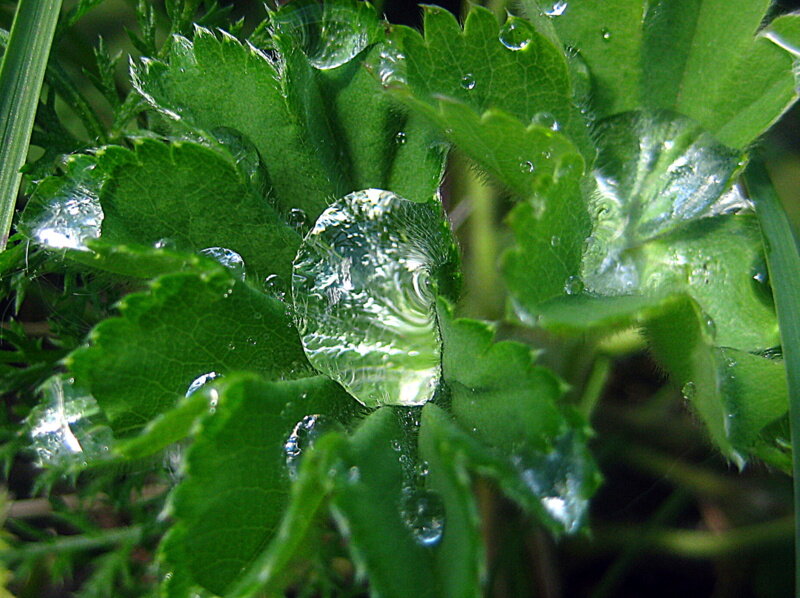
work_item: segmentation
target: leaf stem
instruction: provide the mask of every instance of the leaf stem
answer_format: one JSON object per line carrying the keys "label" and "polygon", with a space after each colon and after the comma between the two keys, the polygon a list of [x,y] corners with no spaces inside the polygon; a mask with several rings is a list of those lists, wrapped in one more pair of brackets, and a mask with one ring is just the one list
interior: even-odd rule
{"label": "leaf stem", "polygon": [[770,179],[764,163],[759,159],[753,159],[745,173],[745,180],[750,196],[753,201],[761,228],[769,274],[779,323],[784,361],[788,382],[794,488],[794,508],[797,515],[795,526],[795,570],[796,594],[800,596],[800,257],[797,240]]}
{"label": "leaf stem", "polygon": [[7,242],[22,176],[20,171],[26,159],[40,93],[61,6],[63,0],[19,0],[14,20],[0,71],[0,251],[5,249]]}

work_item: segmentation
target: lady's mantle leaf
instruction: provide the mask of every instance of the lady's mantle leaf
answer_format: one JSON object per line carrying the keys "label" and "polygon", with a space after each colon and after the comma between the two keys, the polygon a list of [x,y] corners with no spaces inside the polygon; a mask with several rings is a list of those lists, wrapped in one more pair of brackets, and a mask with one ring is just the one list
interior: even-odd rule
{"label": "lady's mantle leaf", "polygon": [[[102,147],[92,156],[71,157],[65,176],[46,178],[39,186],[26,212],[24,227],[31,238],[49,247],[71,249],[70,256],[93,266],[137,275],[158,273],[158,259],[152,265],[152,271],[137,265],[137,259],[125,260],[118,248],[123,245],[153,246],[167,243],[162,260],[173,264],[178,258],[169,251],[200,251],[209,248],[225,248],[239,253],[250,276],[262,280],[266,275],[277,274],[288,281],[292,259],[301,239],[257,189],[258,164],[239,160],[223,147],[214,148],[187,141],[164,142],[152,139],[136,139],[133,151],[117,146]],[[80,254],[98,236],[103,248],[97,253]]]}
{"label": "lady's mantle leaf", "polygon": [[106,414],[117,437],[121,438],[140,429],[156,416],[172,408],[197,377],[212,372],[223,374],[236,370],[250,370],[274,377],[307,375],[307,362],[283,303],[233,278],[220,267],[203,272],[180,273],[163,276],[151,283],[149,291],[128,295],[120,304],[120,317],[105,320],[92,331],[89,346],[76,351],[68,357],[67,362],[77,381],[90,391]]}
{"label": "lady's mantle leaf", "polygon": [[186,456],[185,477],[171,495],[171,511],[175,521],[169,535],[191,539],[188,545],[165,538],[164,557],[168,566],[189,572],[193,582],[217,594],[224,594],[274,536],[289,496],[290,474],[286,459],[295,456],[302,460],[315,440],[311,428],[298,444],[291,444],[291,437],[307,416],[316,417],[318,423],[327,417],[332,429],[351,418],[356,404],[334,383],[323,377],[269,383],[252,376],[238,375],[222,381],[219,390],[219,400],[213,412],[202,419],[195,439]]}
{"label": "lady's mantle leaf", "polygon": [[537,21],[549,20],[564,44],[577,49],[589,65],[594,81],[594,109],[600,117],[643,108],[674,110],[693,119],[725,144],[737,148],[744,148],[769,127],[797,98],[793,65],[797,57],[800,38],[800,17],[793,15],[780,16],[762,29],[762,23],[771,4],[770,0],[689,0],[685,2],[629,0],[606,0],[599,4],[590,0],[571,0],[559,10],[552,10],[553,2],[526,0],[527,13]]}

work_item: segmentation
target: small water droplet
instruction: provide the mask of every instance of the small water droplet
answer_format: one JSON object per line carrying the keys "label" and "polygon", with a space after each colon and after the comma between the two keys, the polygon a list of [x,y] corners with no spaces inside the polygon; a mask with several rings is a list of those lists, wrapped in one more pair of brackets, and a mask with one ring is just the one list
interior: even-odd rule
{"label": "small water droplet", "polygon": [[524,50],[529,45],[534,34],[533,28],[527,22],[523,20],[511,17],[500,30],[499,40],[508,49],[514,51]]}
{"label": "small water droplet", "polygon": [[294,230],[303,235],[307,232],[310,227],[310,219],[304,210],[297,208],[291,209],[287,217],[287,222]]}
{"label": "small water droplet", "polygon": [[567,278],[565,282],[564,290],[567,295],[573,295],[580,294],[584,289],[584,284],[581,278],[574,275]]}
{"label": "small water droplet", "polygon": [[685,383],[681,389],[681,393],[684,398],[685,399],[690,401],[694,399],[696,395],[696,386],[694,382],[690,381]]}
{"label": "small water droplet", "polygon": [[[222,374],[212,371],[199,376],[192,381],[186,391],[185,396],[188,397],[200,391],[205,386],[213,381],[222,377]],[[215,409],[217,405],[219,397],[219,392],[215,389],[211,389],[208,394],[210,409]]]}
{"label": "small water droplet", "polygon": [[230,249],[222,247],[211,247],[201,250],[199,253],[216,261],[229,270],[237,278],[244,280],[246,276],[246,270],[244,261],[240,254]]}
{"label": "small water droplet", "polygon": [[287,471],[291,479],[296,479],[299,471],[300,462],[303,454],[312,448],[317,440],[324,434],[341,428],[340,424],[332,419],[320,414],[312,414],[304,417],[296,423],[284,444],[283,449]]}
{"label": "small water droplet", "polygon": [[549,9],[545,11],[545,14],[550,17],[556,17],[560,16],[564,14],[568,7],[567,1],[563,0],[559,0],[552,5]]}
{"label": "small water droplet", "polygon": [[520,162],[520,172],[528,174],[535,172],[535,163],[529,160],[527,160]]}
{"label": "small water droplet", "polygon": [[401,513],[404,523],[411,532],[418,543],[424,546],[434,546],[442,539],[445,523],[445,511],[444,504],[439,494],[430,490],[418,490],[406,489],[401,504]]}
{"label": "small water droplet", "polygon": [[173,249],[177,246],[174,240],[170,238],[161,238],[156,241],[152,246],[156,249]]}
{"label": "small water droplet", "polygon": [[532,124],[547,128],[553,131],[557,131],[560,129],[560,125],[553,114],[546,112],[541,112],[534,115],[531,120],[531,124]]}
{"label": "small water droplet", "polygon": [[561,238],[557,235],[553,235],[550,240],[550,245],[553,247],[557,247],[559,246],[561,242]]}
{"label": "small water droplet", "polygon": [[607,28],[606,29],[605,27],[601,29],[601,37],[604,41],[608,42],[611,41],[612,35],[611,31]]}
{"label": "small water droplet", "polygon": [[265,278],[263,285],[264,291],[268,294],[273,296],[282,301],[285,301],[286,297],[285,286],[279,275],[275,274],[271,274]]}
{"label": "small water droplet", "polygon": [[470,73],[466,73],[461,79],[461,85],[463,89],[467,90],[471,90],[475,88],[476,84],[475,76]]}
{"label": "small water droplet", "polygon": [[395,136],[395,141],[397,145],[404,145],[407,141],[406,137],[406,133],[402,131],[399,131]]}

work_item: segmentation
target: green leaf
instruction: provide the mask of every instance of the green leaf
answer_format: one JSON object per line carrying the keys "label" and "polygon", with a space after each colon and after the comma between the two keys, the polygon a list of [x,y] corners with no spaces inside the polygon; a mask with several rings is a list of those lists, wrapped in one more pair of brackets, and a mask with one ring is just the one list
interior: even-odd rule
{"label": "green leaf", "polygon": [[20,0],[0,68],[0,170],[0,251],[5,249],[8,238],[22,175],[20,171],[26,159],[40,92],[61,7],[61,0]]}
{"label": "green leaf", "polygon": [[579,529],[585,518],[589,499],[599,482],[595,466],[585,447],[584,426],[575,415],[562,413],[556,403],[566,389],[565,384],[547,368],[534,365],[532,352],[528,346],[513,341],[493,342],[493,331],[485,323],[467,319],[454,319],[443,302],[439,310],[443,341],[443,375],[451,394],[451,410],[460,431],[442,421],[444,414],[435,418],[441,429],[430,433],[442,444],[440,450],[461,451],[470,471],[495,477],[509,496],[535,515],[555,532],[573,532]]}
{"label": "green leaf", "polygon": [[[117,146],[108,146],[95,151],[95,156],[72,156],[68,164],[66,176],[46,178],[39,186],[26,215],[24,227],[30,237],[50,247],[83,249],[89,239],[99,236],[106,247],[133,244],[151,246],[159,241],[179,250],[196,252],[210,247],[223,247],[239,253],[253,278],[260,279],[269,274],[277,274],[287,280],[300,237],[257,191],[258,177],[257,164],[242,157],[238,162],[227,151],[185,141],[166,143],[151,139],[135,139],[133,151]],[[104,267],[110,249],[100,256],[75,256],[97,267]],[[124,270],[119,261],[108,263],[108,269]]]}
{"label": "green leaf", "polygon": [[[216,128],[225,127],[239,131],[255,145],[268,171],[278,203],[286,213],[293,208],[303,209],[314,219],[330,199],[341,195],[334,163],[329,163],[321,152],[330,150],[331,146],[320,143],[320,135],[326,133],[318,121],[309,123],[308,118],[318,119],[320,101],[318,94],[309,100],[303,99],[303,92],[315,91],[307,87],[308,71],[298,74],[305,76],[297,84],[300,89],[290,87],[296,82],[284,80],[286,63],[273,63],[263,52],[224,33],[216,36],[209,30],[197,27],[193,41],[176,36],[164,62],[149,59],[132,69],[133,84],[153,107],[174,120],[176,127],[200,132],[211,139]],[[293,63],[299,63],[300,56]]]}
{"label": "green leaf", "polygon": [[289,495],[289,477],[285,445],[294,427],[306,416],[317,413],[344,424],[352,415],[355,404],[339,387],[326,378],[316,377],[293,381],[266,382],[252,376],[234,376],[221,382],[216,410],[202,419],[194,441],[186,456],[185,477],[171,495],[171,509],[175,522],[170,533],[178,538],[191,538],[190,547],[166,539],[164,559],[176,570],[188,570],[194,583],[218,594],[226,593],[274,536]]}
{"label": "green leaf", "polygon": [[[761,30],[762,22],[771,3],[767,0],[694,0],[680,3],[664,0],[649,3],[642,0],[608,0],[599,5],[588,0],[571,0],[564,9],[551,17],[552,25],[564,44],[576,48],[587,62],[594,80],[594,109],[599,117],[642,108],[670,109],[694,119],[726,145],[743,149],[769,127],[797,98],[793,68],[800,32],[800,19],[795,15],[781,16]],[[540,19],[541,10],[535,1],[528,0],[527,12]]]}
{"label": "green leaf", "polygon": [[[424,19],[425,37],[408,29],[400,30],[402,50],[406,57],[406,71],[399,87],[417,101],[436,106],[439,99],[446,98],[469,107],[479,114],[491,109],[508,113],[526,124],[535,123],[544,127],[561,130],[591,161],[592,153],[585,119],[573,102],[573,86],[569,67],[563,52],[538,33],[525,20],[510,18],[501,29],[491,12],[475,5],[465,19],[463,32],[451,14],[438,7],[425,7]],[[444,117],[445,128],[458,126],[457,119]]]}
{"label": "green leaf", "polygon": [[416,542],[401,516],[400,501],[405,480],[398,454],[392,447],[392,443],[403,437],[397,414],[389,407],[383,407],[375,412],[361,424],[352,437],[347,451],[342,456],[343,468],[332,499],[332,512],[340,529],[347,540],[348,546],[358,570],[367,575],[374,593],[389,598],[420,596],[430,597],[438,596],[436,573],[428,550]]}
{"label": "green leaf", "polygon": [[136,432],[158,415],[174,407],[196,377],[212,372],[223,374],[235,370],[251,370],[269,376],[302,376],[307,374],[307,362],[284,304],[233,278],[219,267],[202,273],[190,272],[167,275],[153,281],[148,292],[127,295],[119,306],[121,316],[105,320],[91,332],[90,346],[76,351],[66,360],[77,381],[88,388],[106,414],[116,435],[121,438]]}
{"label": "green leaf", "polygon": [[465,429],[473,431],[481,441],[510,453],[521,447],[546,449],[563,428],[565,421],[555,403],[565,389],[564,384],[549,369],[534,365],[531,349],[525,344],[509,341],[494,343],[494,332],[490,326],[480,321],[467,319],[454,319],[442,302],[438,311],[443,345],[442,365],[444,379],[452,395],[452,411],[456,419]]}
{"label": "green leaf", "polygon": [[442,595],[456,597],[481,596],[482,582],[486,574],[486,568],[483,541],[480,531],[480,518],[467,466],[467,461],[445,435],[441,435],[438,428],[430,419],[430,410],[423,410],[419,439],[419,450],[429,472],[425,482],[427,486],[442,497],[445,510],[444,528],[443,535],[435,551],[434,558],[442,589]]}
{"label": "green leaf", "polygon": [[788,407],[786,381],[781,374],[783,366],[781,361],[732,349],[714,347],[713,330],[706,325],[706,317],[694,301],[687,299],[674,304],[671,309],[647,322],[647,333],[651,347],[659,361],[665,365],[706,424],[712,439],[722,452],[741,466],[759,441],[759,435],[764,428],[784,415]]}

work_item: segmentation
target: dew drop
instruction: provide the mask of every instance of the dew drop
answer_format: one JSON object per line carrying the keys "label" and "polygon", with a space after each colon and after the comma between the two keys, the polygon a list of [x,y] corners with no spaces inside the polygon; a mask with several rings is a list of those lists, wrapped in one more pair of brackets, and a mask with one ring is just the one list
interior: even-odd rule
{"label": "dew drop", "polygon": [[340,424],[335,420],[320,414],[312,414],[303,417],[300,421],[296,423],[284,444],[283,449],[287,471],[291,479],[296,479],[299,471],[300,462],[303,454],[312,448],[317,440],[325,433],[341,429]]}
{"label": "dew drop", "polygon": [[435,314],[436,289],[452,286],[455,252],[449,230],[443,229],[444,218],[439,202],[417,203],[406,200],[388,191],[372,189],[353,193],[339,200],[325,210],[303,242],[295,259],[292,283],[296,322],[306,354],[315,368],[333,378],[365,406],[378,406],[383,404],[420,405],[434,396],[441,374],[441,341]]}
{"label": "dew drop", "polygon": [[523,173],[530,174],[535,171],[535,165],[532,161],[528,160],[520,162],[520,171]]}
{"label": "dew drop", "polygon": [[561,242],[561,238],[557,235],[553,235],[550,240],[550,243],[551,247],[557,247],[559,246]]}
{"label": "dew drop", "polygon": [[375,32],[368,27],[364,21],[363,13],[348,3],[306,3],[300,2],[288,4],[271,15],[272,26],[280,33],[290,35],[300,42],[301,46],[309,61],[315,68],[322,70],[334,69],[347,63],[360,53],[371,43],[377,41]]}
{"label": "dew drop", "polygon": [[549,129],[553,131],[557,131],[561,128],[559,124],[555,117],[551,113],[545,112],[541,112],[534,115],[531,120],[531,124],[541,126]]}
{"label": "dew drop", "polygon": [[690,401],[694,399],[696,395],[696,386],[694,382],[690,381],[685,383],[681,389],[681,393],[684,398],[685,399]]}
{"label": "dew drop", "polygon": [[545,14],[550,17],[555,17],[562,16],[568,8],[568,3],[564,0],[559,0],[552,5],[549,9],[545,11]]}
{"label": "dew drop", "polygon": [[307,232],[310,227],[310,219],[304,210],[297,208],[291,209],[287,217],[287,222],[294,230],[303,235]]}
{"label": "dew drop", "polygon": [[166,238],[161,238],[156,241],[152,246],[156,249],[173,249],[177,246],[173,239],[164,237]]}
{"label": "dew drop", "polygon": [[524,50],[529,45],[534,34],[533,28],[524,20],[518,19],[511,17],[500,30],[499,40],[508,49],[514,51]]}
{"label": "dew drop", "polygon": [[468,90],[472,90],[476,87],[476,82],[475,77],[470,73],[466,73],[461,79],[461,85],[463,89]]}
{"label": "dew drop", "polygon": [[403,145],[407,142],[406,133],[401,131],[395,135],[395,143],[398,145]]}
{"label": "dew drop", "polygon": [[566,281],[565,280],[564,290],[567,295],[576,295],[581,293],[584,289],[584,284],[581,278],[575,275],[568,277]]}
{"label": "dew drop", "polygon": [[263,287],[265,292],[282,301],[285,301],[286,297],[285,286],[280,276],[276,274],[270,274],[264,280]]}
{"label": "dew drop", "polygon": [[41,387],[41,403],[32,409],[26,420],[31,441],[31,447],[36,454],[38,466],[63,466],[70,465],[83,466],[92,461],[108,457],[113,439],[113,434],[107,425],[94,398],[76,386],[73,379],[63,376],[56,376],[47,380]]}
{"label": "dew drop", "polygon": [[434,546],[440,541],[443,535],[445,523],[445,511],[444,504],[439,494],[430,490],[405,489],[401,504],[401,515],[406,526],[411,532],[418,543],[424,546]]}
{"label": "dew drop", "polygon": [[611,41],[612,35],[611,31],[607,28],[606,29],[605,27],[601,29],[601,37],[603,41],[607,42]]}
{"label": "dew drop", "polygon": [[[199,376],[192,381],[186,391],[185,396],[188,397],[200,391],[204,387],[213,381],[222,377],[222,374],[212,371]],[[212,411],[216,408],[219,398],[219,392],[215,389],[211,389],[208,394],[209,404]]]}
{"label": "dew drop", "polygon": [[199,253],[216,261],[229,270],[237,279],[244,280],[246,276],[246,270],[244,261],[240,254],[230,249],[222,247],[211,247],[201,250]]}

